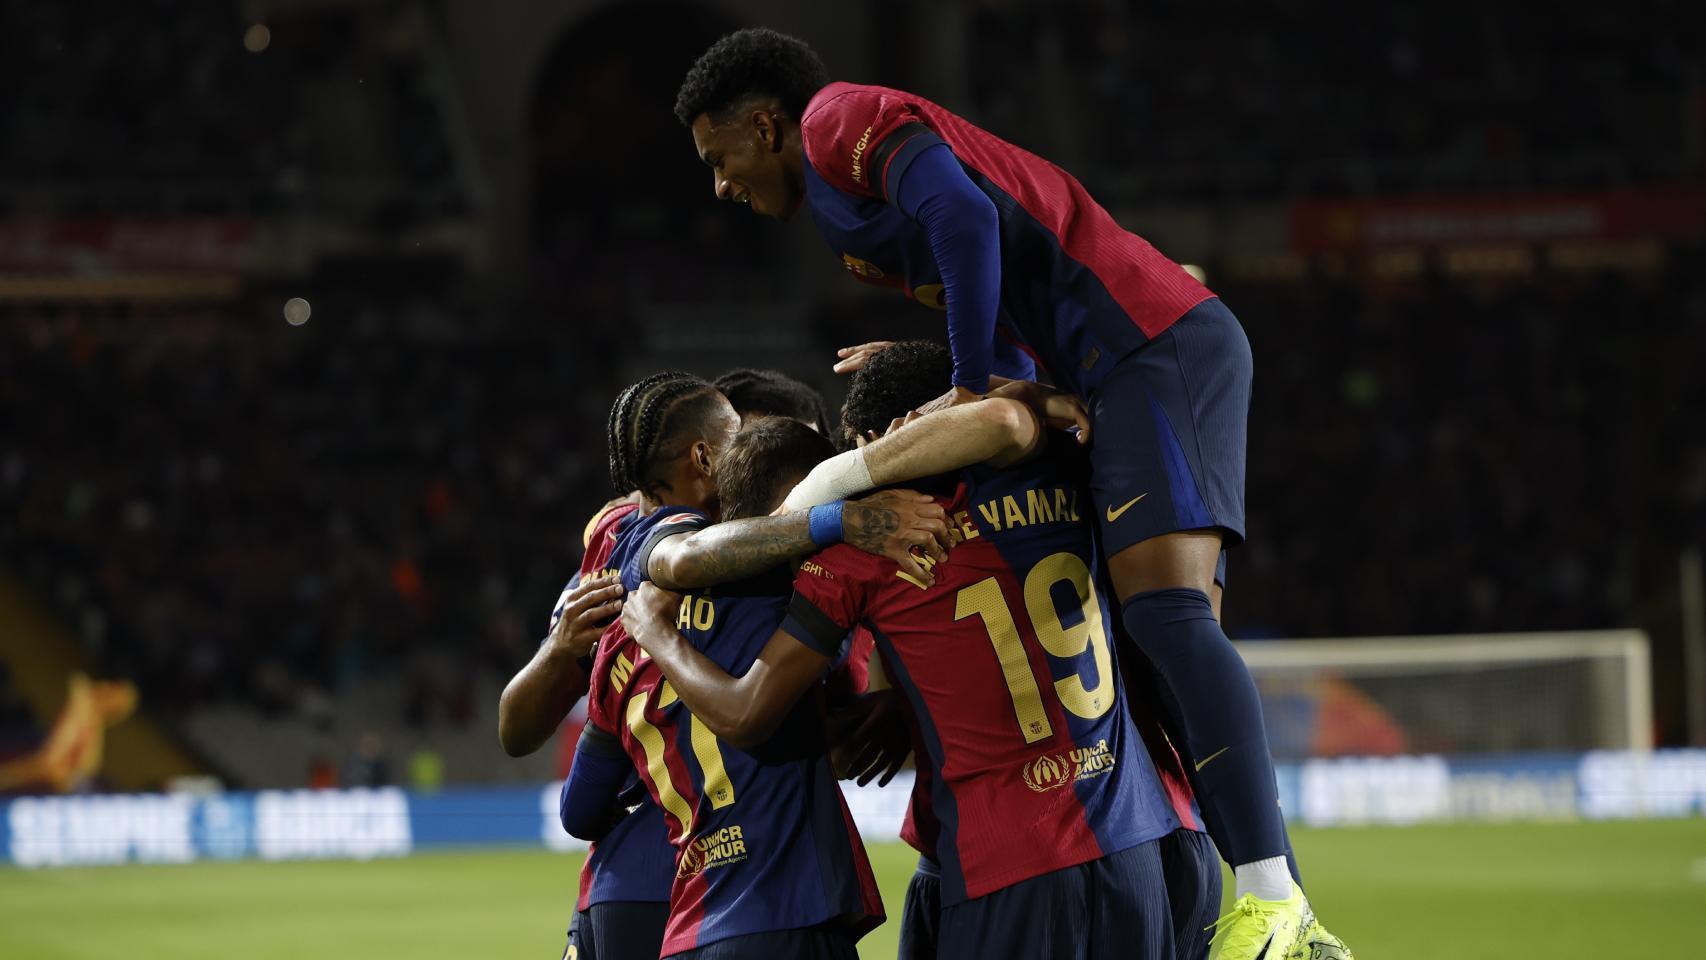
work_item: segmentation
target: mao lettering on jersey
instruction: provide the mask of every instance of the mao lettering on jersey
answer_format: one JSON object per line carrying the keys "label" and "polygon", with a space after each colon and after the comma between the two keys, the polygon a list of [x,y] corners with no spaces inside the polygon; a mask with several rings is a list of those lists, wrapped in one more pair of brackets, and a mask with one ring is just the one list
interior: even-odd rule
{"label": "mao lettering on jersey", "polygon": [[811,559],[817,572],[802,566],[785,630],[794,635],[831,634],[858,622],[873,631],[893,682],[909,697],[925,749],[920,758],[932,785],[931,806],[940,826],[935,849],[942,868],[944,904],[977,897],[1049,871],[1096,859],[1163,835],[1179,826],[1132,725],[1109,634],[1110,612],[1101,590],[1081,452],[1067,440],[1036,461],[1005,470],[977,468],[963,472],[957,494],[945,505],[964,537],[927,589],[890,563],[837,545]]}
{"label": "mao lettering on jersey", "polygon": [[[881,921],[882,909],[858,834],[852,826],[826,756],[817,704],[809,697],[796,707],[771,740],[748,752],[723,744],[686,707],[656,664],[618,627],[607,634],[595,667],[588,722],[619,739],[654,803],[662,810],[676,857],[664,951],[666,955],[736,936],[838,922],[857,934]],[[767,577],[683,595],[676,627],[699,650],[733,675],[745,674],[774,633],[785,611],[790,587],[785,571]]]}

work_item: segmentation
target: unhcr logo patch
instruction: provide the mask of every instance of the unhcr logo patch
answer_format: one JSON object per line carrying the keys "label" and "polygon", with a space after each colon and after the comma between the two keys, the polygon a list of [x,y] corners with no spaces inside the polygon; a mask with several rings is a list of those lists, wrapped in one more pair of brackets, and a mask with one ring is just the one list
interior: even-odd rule
{"label": "unhcr logo patch", "polygon": [[1027,787],[1035,792],[1043,793],[1064,787],[1072,783],[1101,776],[1114,768],[1116,760],[1104,738],[1092,746],[1075,748],[1067,754],[1045,754],[1025,762],[1021,768],[1021,776]]}

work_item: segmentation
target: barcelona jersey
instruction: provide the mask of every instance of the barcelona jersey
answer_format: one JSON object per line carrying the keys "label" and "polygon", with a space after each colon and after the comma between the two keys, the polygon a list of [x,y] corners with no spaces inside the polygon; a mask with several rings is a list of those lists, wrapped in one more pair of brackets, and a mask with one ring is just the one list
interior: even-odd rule
{"label": "barcelona jersey", "polygon": [[926,99],[891,88],[836,82],[819,91],[807,105],[800,126],[805,163],[806,201],[817,227],[850,272],[861,281],[892,287],[926,306],[946,310],[945,290],[926,231],[891,202],[911,160],[928,147],[946,143],[972,182],[991,199],[1000,221],[1001,285],[997,325],[997,372],[1001,372],[1003,342],[1011,341],[1036,359],[1060,386],[1087,397],[1117,361],[1162,332],[1212,293],[1143,239],[1121,228],[1073,177],[1055,165],[994,136]]}
{"label": "barcelona jersey", "polygon": [[[591,845],[581,872],[577,911],[584,911],[594,904],[609,902],[667,902],[673,879],[674,850],[669,842],[661,812],[643,795],[638,806],[602,839]],[[668,508],[643,516],[635,505],[623,503],[608,510],[591,524],[584,537],[586,548],[578,577],[585,579],[606,573],[621,572],[624,589],[636,590],[640,581],[624,571],[659,521],[673,514]],[[566,607],[566,589],[555,608],[550,627],[554,630]],[[596,664],[588,663],[585,668],[592,670]]]}
{"label": "barcelona jersey", "polygon": [[1096,586],[1099,561],[1090,518],[1084,452],[1069,440],[1056,442],[1045,456],[1015,467],[965,469],[945,507],[964,539],[933,571],[937,581],[927,589],[891,562],[838,544],[802,563],[784,630],[808,642],[823,642],[862,622],[875,637],[891,680],[908,698],[919,728],[921,772],[929,777],[935,836],[928,843],[941,866],[943,904],[952,905],[1055,870],[1095,860],[1165,835],[1180,826],[1129,716],[1110,632],[1108,603]]}
{"label": "barcelona jersey", "polygon": [[[669,955],[737,936],[835,923],[855,938],[883,921],[882,905],[865,853],[834,776],[825,745],[821,704],[815,695],[803,697],[768,742],[746,751],[723,744],[687,710],[657,666],[618,625],[603,637],[589,695],[589,730],[626,752],[655,804],[663,810],[669,837],[678,852],[662,953]],[[731,674],[744,674],[771,638],[784,615],[791,592],[788,573],[780,569],[766,576],[685,594],[676,626],[693,646]],[[699,514],[678,513],[655,520],[645,544],[626,564],[639,571],[656,540],[709,523]],[[833,658],[846,632],[819,649]]]}

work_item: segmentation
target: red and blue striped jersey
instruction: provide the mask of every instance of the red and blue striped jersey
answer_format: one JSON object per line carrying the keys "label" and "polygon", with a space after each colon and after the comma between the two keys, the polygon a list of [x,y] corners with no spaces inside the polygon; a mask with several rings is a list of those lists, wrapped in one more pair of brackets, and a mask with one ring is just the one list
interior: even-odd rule
{"label": "red and blue striped jersey", "polygon": [[943,504],[965,538],[933,572],[937,581],[926,589],[891,562],[838,544],[802,563],[784,629],[796,638],[834,638],[860,622],[872,630],[895,685],[905,692],[919,726],[920,766],[929,777],[944,905],[981,896],[1047,872],[1101,858],[1163,835],[1179,826],[1128,713],[1110,634],[1108,605],[1097,585],[1098,561],[1083,452],[1068,439],[1032,462],[1005,469],[978,467],[961,472],[957,491]]}
{"label": "red and blue striped jersey", "polygon": [[946,310],[943,282],[925,230],[890,202],[910,162],[927,147],[945,142],[970,178],[993,202],[1000,222],[1001,288],[996,331],[1031,353],[1061,387],[1088,395],[1117,361],[1163,331],[1213,293],[1143,239],[1121,228],[1074,177],[1050,162],[1002,140],[922,97],[891,88],[836,82],[819,91],[806,107],[800,126],[805,163],[806,202],[821,233],[852,274],[862,281],[898,288],[915,301]]}
{"label": "red and blue striped jersey", "polygon": [[[802,698],[771,739],[747,752],[723,744],[686,709],[659,668],[618,626],[603,638],[589,698],[589,727],[621,745],[661,810],[678,856],[663,947],[665,956],[737,936],[837,922],[856,938],[883,921],[883,908],[865,852],[834,776],[825,745],[821,703],[815,694]],[[779,570],[771,575],[684,595],[677,627],[693,646],[734,675],[747,671],[779,625],[789,600],[788,574]],[[838,636],[820,652],[833,657],[844,637]]]}
{"label": "red and blue striped jersey", "polygon": [[[608,902],[667,902],[673,881],[675,852],[669,840],[662,813],[645,797],[606,837],[591,845],[581,872],[577,911],[584,911],[593,904]],[[606,573],[621,573],[625,589],[637,589],[640,581],[625,571],[660,521],[683,512],[678,508],[665,508],[648,515],[639,513],[638,506],[624,502],[609,509],[592,523],[584,538],[586,547],[578,577],[583,579]],[[566,589],[554,611],[550,626],[554,630],[566,606]],[[595,662],[584,664],[589,671],[597,668]]]}

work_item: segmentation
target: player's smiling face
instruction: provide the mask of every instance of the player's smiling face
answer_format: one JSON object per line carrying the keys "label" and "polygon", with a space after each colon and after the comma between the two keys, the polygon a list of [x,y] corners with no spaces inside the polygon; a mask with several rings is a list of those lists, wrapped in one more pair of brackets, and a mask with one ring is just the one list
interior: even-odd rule
{"label": "player's smiling face", "polygon": [[804,194],[797,132],[773,110],[757,109],[738,113],[725,123],[715,124],[708,114],[701,114],[691,127],[696,149],[702,161],[713,169],[715,194],[718,198],[751,207],[752,212],[778,219],[788,219],[799,209]]}

